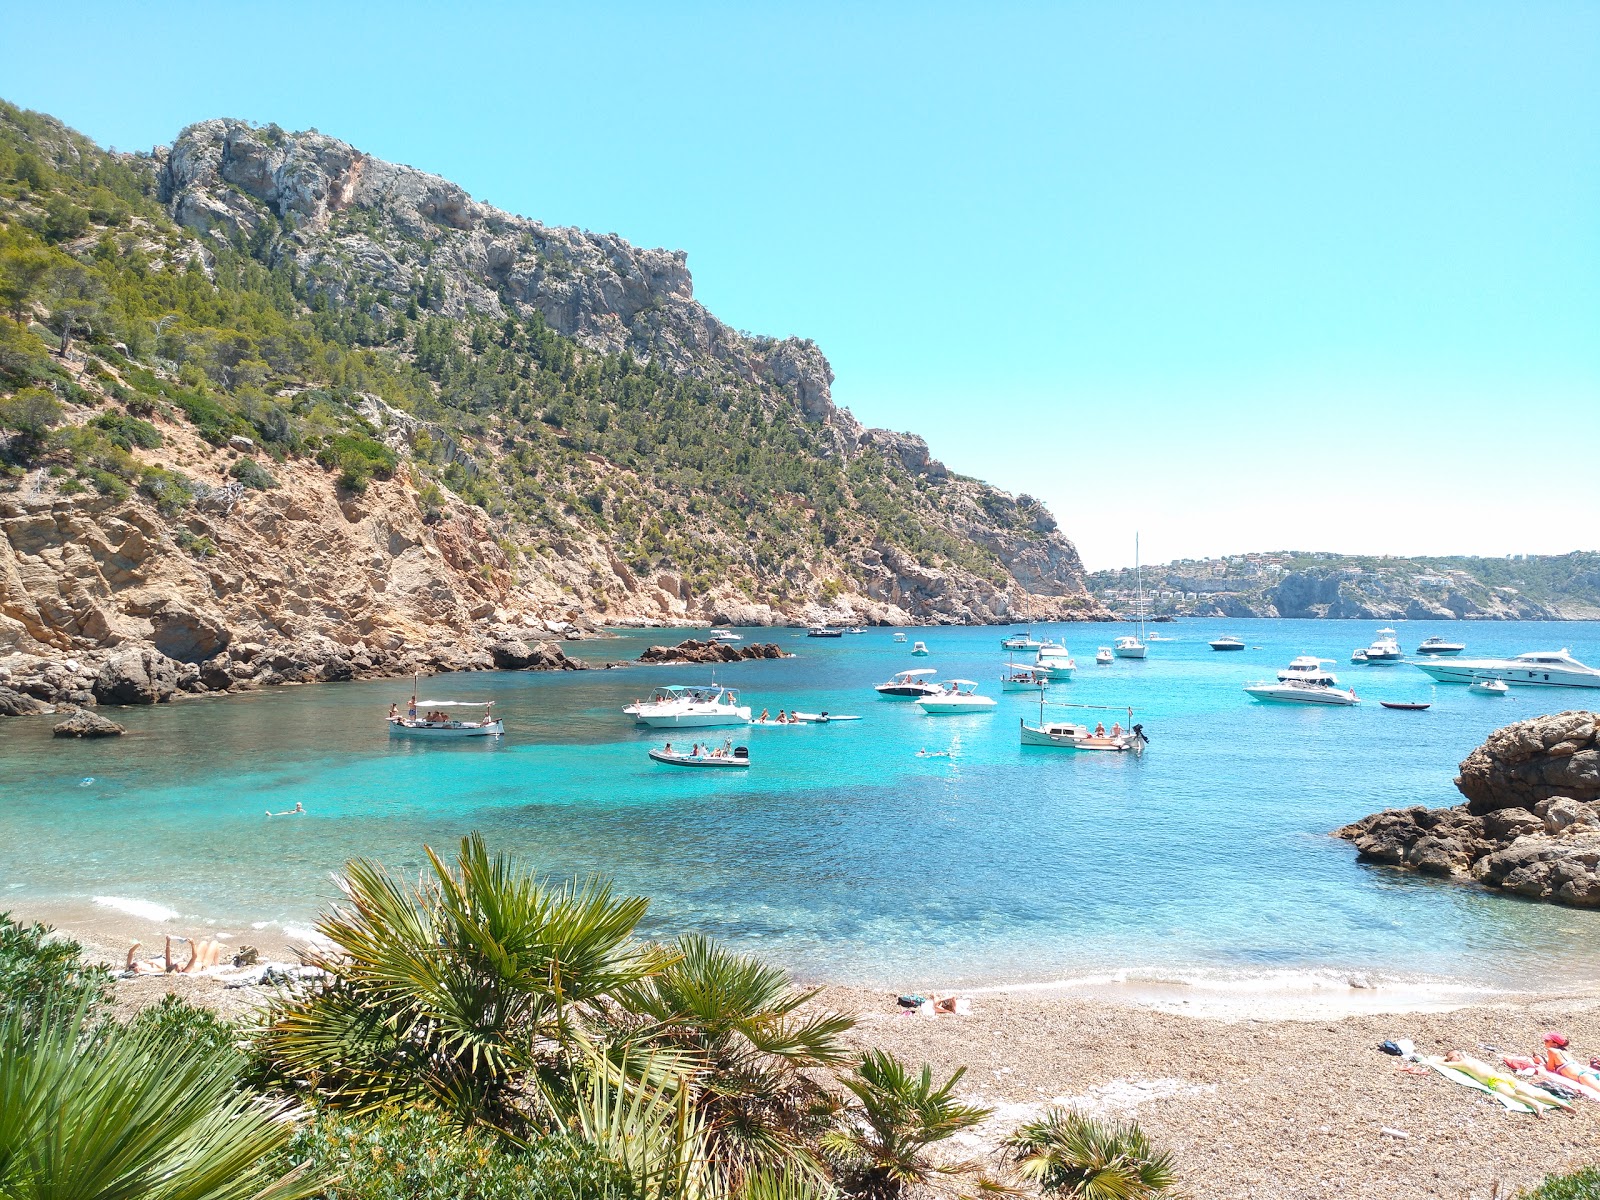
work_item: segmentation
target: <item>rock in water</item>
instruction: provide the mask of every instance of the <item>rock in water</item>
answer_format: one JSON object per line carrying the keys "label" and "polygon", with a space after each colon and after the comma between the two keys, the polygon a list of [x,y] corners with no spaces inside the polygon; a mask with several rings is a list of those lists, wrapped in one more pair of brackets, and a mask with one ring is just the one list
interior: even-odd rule
{"label": "rock in water", "polygon": [[95,738],[120,736],[127,732],[123,726],[86,709],[79,709],[53,727],[53,736],[60,737]]}
{"label": "rock in water", "polygon": [[1462,763],[1456,784],[1468,803],[1444,810],[1416,806],[1379,812],[1336,831],[1335,835],[1354,843],[1362,860],[1479,882],[1531,898],[1585,907],[1600,907],[1600,760],[1594,713],[1572,711],[1531,719],[1497,730]]}
{"label": "rock in water", "polygon": [[689,639],[673,647],[659,645],[650,647],[638,658],[637,662],[651,664],[715,664],[760,659],[774,659],[788,657],[776,643],[758,643],[745,646],[739,646],[716,642]]}

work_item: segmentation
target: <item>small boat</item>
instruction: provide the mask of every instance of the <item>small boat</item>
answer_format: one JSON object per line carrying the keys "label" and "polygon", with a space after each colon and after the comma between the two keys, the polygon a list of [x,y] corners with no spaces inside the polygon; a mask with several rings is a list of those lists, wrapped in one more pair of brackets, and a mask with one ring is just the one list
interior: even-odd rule
{"label": "small boat", "polygon": [[1037,650],[1042,643],[1038,640],[1032,637],[1030,633],[1015,633],[1001,640],[1001,648],[1011,651],[1022,650]]}
{"label": "small boat", "polygon": [[919,640],[914,642],[910,653],[914,656],[927,656],[929,652],[925,643]]}
{"label": "small boat", "polygon": [[1097,651],[1095,658],[1097,665],[1112,665],[1114,658],[1111,648],[1107,647],[1100,647]]}
{"label": "small boat", "polygon": [[674,766],[716,768],[747,768],[750,764],[748,748],[743,746],[733,746],[729,740],[719,749],[697,745],[687,751],[673,749],[671,742],[662,748],[651,748],[648,752],[649,757],[656,762]]}
{"label": "small boat", "polygon": [[809,713],[796,711],[791,714],[796,723],[809,724],[824,724],[828,723],[858,721],[862,719],[860,715],[840,714],[831,714],[825,711],[818,713]]}
{"label": "small boat", "polygon": [[905,643],[907,640],[906,635],[902,632],[898,631],[894,633],[892,640],[897,643]]}
{"label": "small boat", "polygon": [[1158,634],[1150,634],[1144,638],[1146,642],[1151,643],[1172,642],[1178,640]]}
{"label": "small boat", "polygon": [[1048,674],[1029,667],[1018,667],[1012,664],[1001,677],[1002,692],[1015,692],[1032,691],[1048,687],[1050,680]]}
{"label": "small boat", "polygon": [[[1141,724],[1134,724],[1132,707],[1126,709],[1128,724],[1125,728],[1115,721],[1111,730],[1106,732],[1101,721],[1093,731],[1086,724],[1063,721],[1045,721],[1044,716],[1044,701],[1042,696],[1038,725],[1029,725],[1024,718],[1019,721],[1021,745],[1059,748],[1075,750],[1131,753],[1141,755],[1148,741]],[[1105,706],[1064,704],[1060,707],[1094,709],[1116,712],[1121,710]]]}
{"label": "small boat", "polygon": [[875,691],[881,696],[898,699],[903,698],[917,699],[922,697],[939,694],[940,686],[926,677],[937,675],[937,671],[933,669],[915,669],[896,673],[890,681],[875,686]]}
{"label": "small boat", "polygon": [[1047,640],[1037,651],[1033,668],[1047,673],[1052,680],[1070,680],[1077,666],[1064,645]]}
{"label": "small boat", "polygon": [[720,643],[729,644],[743,642],[742,636],[727,630],[721,630],[719,629],[711,633],[708,640],[715,643]]}
{"label": "small boat", "polygon": [[1418,645],[1416,653],[1427,655],[1452,656],[1460,654],[1466,648],[1464,643],[1452,642],[1440,636],[1431,636]]}
{"label": "small boat", "polygon": [[1482,695],[1503,696],[1508,694],[1509,688],[1506,682],[1502,679],[1494,677],[1487,677],[1476,680],[1469,685],[1469,692]]}
{"label": "small boat", "polygon": [[839,638],[843,636],[843,631],[835,628],[823,626],[808,628],[806,636],[812,638]]}
{"label": "small boat", "polygon": [[1135,548],[1136,578],[1138,593],[1136,604],[1136,614],[1140,629],[1139,636],[1128,635],[1116,638],[1113,643],[1115,657],[1141,660],[1146,657],[1147,649],[1145,642],[1141,640],[1145,633],[1146,606],[1142,588],[1142,573],[1140,565],[1139,538],[1136,532]]}
{"label": "small boat", "polygon": [[1366,649],[1362,648],[1358,648],[1352,651],[1350,661],[1354,664],[1366,663],[1368,661]]}
{"label": "small boat", "polygon": [[740,704],[738,691],[729,688],[711,686],[680,688],[677,696],[664,702],[638,705],[634,715],[638,722],[653,728],[697,728],[748,724],[752,715],[749,706]]}
{"label": "small boat", "polygon": [[845,633],[851,635],[863,635],[867,632],[865,628],[857,626],[852,626],[844,630]]}
{"label": "small boat", "polygon": [[1380,705],[1387,709],[1406,711],[1422,711],[1431,708],[1431,703],[1379,701]]}
{"label": "small boat", "polygon": [[1244,641],[1232,635],[1225,635],[1208,642],[1209,646],[1215,651],[1241,651],[1247,648]]}
{"label": "small boat", "polygon": [[920,698],[916,702],[927,715],[951,715],[987,712],[993,710],[997,703],[993,698],[981,695],[976,692],[978,684],[972,680],[954,679],[945,682],[938,694]]}
{"label": "small boat", "polygon": [[413,702],[406,715],[392,714],[387,719],[389,735],[440,740],[471,737],[501,737],[505,731],[503,721],[492,716],[493,701],[481,704],[484,714],[481,721],[465,722],[450,717],[443,709],[458,707],[479,708],[478,702],[437,700]]}
{"label": "small boat", "polygon": [[1373,664],[1383,664],[1403,661],[1404,653],[1398,642],[1395,629],[1383,628],[1378,630],[1375,640],[1365,651],[1366,662]]}
{"label": "small boat", "polygon": [[1600,687],[1600,670],[1583,665],[1564,648],[1558,651],[1523,653],[1512,658],[1458,659],[1443,661],[1416,662],[1412,664],[1439,682],[1470,683],[1478,679],[1494,677],[1516,685],[1542,686]]}
{"label": "small boat", "polygon": [[1142,659],[1146,657],[1147,646],[1136,637],[1130,636],[1125,636],[1114,639],[1114,653],[1116,658]]}

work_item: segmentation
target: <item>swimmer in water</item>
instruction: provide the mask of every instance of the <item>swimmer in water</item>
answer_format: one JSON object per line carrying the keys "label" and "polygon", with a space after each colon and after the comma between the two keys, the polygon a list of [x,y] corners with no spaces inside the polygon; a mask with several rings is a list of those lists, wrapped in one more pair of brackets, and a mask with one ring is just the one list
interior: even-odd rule
{"label": "swimmer in water", "polygon": [[303,815],[305,811],[301,802],[297,802],[293,809],[275,813],[269,810],[265,813],[269,818],[277,816],[298,815]]}

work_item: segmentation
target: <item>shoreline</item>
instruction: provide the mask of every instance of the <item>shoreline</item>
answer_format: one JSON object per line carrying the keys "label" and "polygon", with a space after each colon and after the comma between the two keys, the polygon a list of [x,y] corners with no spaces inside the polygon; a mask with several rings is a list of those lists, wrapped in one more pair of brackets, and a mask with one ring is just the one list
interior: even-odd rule
{"label": "shoreline", "polygon": [[[1485,1059],[1535,1049],[1544,1029],[1561,1029],[1584,1054],[1600,1053],[1600,986],[1521,994],[1448,985],[1352,987],[1329,972],[1319,986],[1293,987],[1287,971],[1270,980],[1162,981],[1134,972],[1045,982],[988,984],[959,991],[971,998],[971,1015],[927,1017],[901,1008],[892,990],[861,985],[821,984],[813,1006],[853,1013],[858,1023],[846,1037],[855,1051],[886,1049],[912,1065],[929,1062],[940,1080],[961,1068],[957,1097],[992,1110],[986,1121],[951,1142],[952,1156],[992,1155],[1015,1126],[1060,1105],[1108,1119],[1137,1119],[1156,1146],[1171,1153],[1187,1196],[1256,1200],[1312,1200],[1352,1196],[1389,1200],[1502,1200],[1556,1170],[1574,1169],[1600,1159],[1600,1103],[1585,1102],[1541,1120],[1504,1111],[1486,1097],[1427,1072],[1412,1075],[1375,1048],[1385,1038],[1412,1038],[1425,1054],[1458,1049]],[[88,956],[121,960],[131,937],[140,937],[146,955],[160,950],[165,933],[229,938],[228,946],[255,945],[265,961],[295,961],[296,938],[286,930],[140,915],[87,902],[65,905],[22,905],[13,918],[46,921],[83,944]],[[172,994],[235,1019],[251,1017],[270,994],[246,970],[196,975],[156,974],[117,980],[114,1009],[125,1017]]]}

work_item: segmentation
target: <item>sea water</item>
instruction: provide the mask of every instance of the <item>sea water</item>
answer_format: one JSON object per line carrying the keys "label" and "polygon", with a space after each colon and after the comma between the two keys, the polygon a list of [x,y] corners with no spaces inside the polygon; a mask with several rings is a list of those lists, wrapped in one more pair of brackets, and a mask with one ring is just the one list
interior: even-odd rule
{"label": "sea water", "polygon": [[[424,844],[448,854],[472,830],[556,877],[599,872],[652,899],[646,934],[701,930],[782,961],[803,977],[890,984],[1041,980],[1121,970],[1159,978],[1197,972],[1237,978],[1321,968],[1509,986],[1541,986],[1600,978],[1600,916],[1356,863],[1355,850],[1329,831],[1383,807],[1456,804],[1455,767],[1495,727],[1542,713],[1595,705],[1597,691],[1515,689],[1502,700],[1435,683],[1411,665],[1349,665],[1350,649],[1372,641],[1376,622],[1194,621],[1158,626],[1147,659],[1096,666],[1094,651],[1129,629],[1110,625],[1035,626],[1035,635],[1066,639],[1079,665],[1073,681],[1050,688],[1049,700],[1084,705],[1082,719],[1126,722],[1128,706],[1151,738],[1144,757],[1020,747],[1018,721],[1040,716],[1035,696],[1000,692],[1006,628],[913,629],[932,653],[918,659],[886,629],[825,641],[796,630],[744,630],[747,642],[772,639],[796,657],[717,668],[754,708],[860,714],[859,722],[666,734],[639,728],[620,709],[658,684],[711,682],[710,667],[631,667],[599,672],[466,674],[425,679],[422,699],[493,700],[508,736],[443,744],[389,738],[383,716],[410,694],[410,680],[283,688],[112,712],[130,735],[102,742],[53,742],[48,718],[0,720],[0,908],[101,898],[227,922],[305,928],[338,896],[331,877],[351,857],[373,858],[411,876],[424,866]],[[1433,633],[1466,639],[1470,655],[1570,647],[1579,659],[1600,664],[1600,625],[1402,622],[1397,628],[1408,652]],[[1334,709],[1254,703],[1241,689],[1305,652],[1329,658],[1363,704]],[[920,667],[976,681],[1000,703],[988,714],[934,717],[871,690],[895,671]],[[691,770],[652,763],[648,746],[731,735],[751,749],[748,771]],[[637,632],[568,648],[594,661],[635,657],[645,646],[689,635],[678,630]],[[1208,639],[1236,632],[1250,649],[1214,653]],[[1431,702],[1428,712],[1385,711],[1379,699]],[[305,816],[268,818],[301,802]]]}

